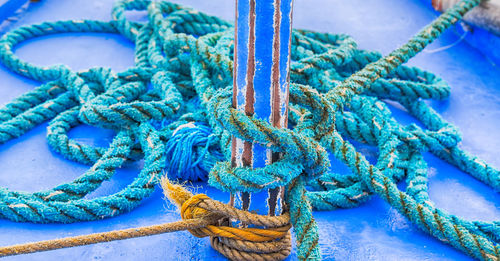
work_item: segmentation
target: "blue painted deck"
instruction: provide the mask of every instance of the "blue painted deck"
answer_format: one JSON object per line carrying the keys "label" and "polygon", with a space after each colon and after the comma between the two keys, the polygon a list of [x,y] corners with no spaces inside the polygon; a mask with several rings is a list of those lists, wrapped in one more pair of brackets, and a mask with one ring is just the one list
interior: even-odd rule
{"label": "blue painted deck", "polygon": [[[443,114],[444,118],[459,126],[464,138],[462,147],[500,168],[500,136],[500,69],[464,41],[452,48],[436,53],[421,53],[409,63],[441,75],[453,87],[449,101],[432,103],[434,108]],[[360,208],[314,213],[320,229],[320,243],[324,259],[351,260],[470,260],[467,256],[420,231],[380,198],[374,198]],[[354,35],[361,48],[377,50],[385,54],[402,44],[412,35],[434,18],[436,14],[419,0],[295,0],[294,27]],[[50,151],[45,139],[45,124],[17,139],[0,146],[0,186],[6,186],[10,189],[32,191],[49,188],[77,177],[89,167],[70,162]],[[173,234],[169,234],[8,258],[4,260],[203,260],[222,260],[222,256],[210,248],[208,239],[196,239],[186,231]],[[120,36],[97,34],[68,34],[40,38],[28,42],[19,47],[16,53],[22,58],[34,63],[46,65],[64,63],[77,71],[94,66],[107,66],[119,71],[133,65],[133,45]],[[144,204],[132,212],[115,218],[100,221],[65,225],[54,224],[42,225],[16,223],[0,220],[0,245],[4,245],[134,227],[178,220],[179,216],[174,206],[165,202],[159,189]],[[437,206],[464,218],[488,221],[500,220],[500,195],[466,174],[430,155],[425,155],[429,163],[430,196]],[[44,0],[29,7],[28,11],[14,26],[42,21],[87,18],[109,20],[113,0]],[[38,83],[22,78],[0,67],[0,104],[4,104],[15,97],[35,87]],[[233,0],[176,0],[179,2],[230,20],[234,18]],[[124,187],[138,172],[140,163],[120,170],[115,177],[90,196],[97,196],[112,193]],[[113,133],[88,127],[80,127],[70,132],[71,136],[90,144],[108,144]],[[431,50],[455,42],[459,37],[451,32],[447,32],[426,50]],[[194,184],[196,190],[219,200],[227,200],[229,196],[200,184]],[[395,107],[394,112],[402,122],[409,123],[414,120]],[[141,17],[140,12],[130,16]],[[265,208],[264,204],[252,208]]]}
{"label": "blue painted deck", "polygon": [[12,16],[12,14],[28,1],[26,0],[0,0],[0,23],[5,20]]}

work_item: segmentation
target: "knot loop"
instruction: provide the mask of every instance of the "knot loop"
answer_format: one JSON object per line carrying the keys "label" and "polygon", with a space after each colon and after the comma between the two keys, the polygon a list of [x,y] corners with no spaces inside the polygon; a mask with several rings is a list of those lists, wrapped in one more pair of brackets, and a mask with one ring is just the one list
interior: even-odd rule
{"label": "knot loop", "polygon": [[256,192],[289,184],[296,177],[301,174],[306,174],[309,180],[327,172],[330,165],[327,152],[319,142],[303,133],[288,129],[282,129],[274,127],[267,122],[245,114],[235,109],[231,108],[229,96],[232,88],[228,87],[214,93],[210,99],[209,108],[213,113],[218,124],[234,136],[244,140],[259,143],[275,152],[284,153],[280,160],[257,170],[241,167],[233,168],[227,163],[217,163],[210,173],[209,184],[225,191],[239,191]]}
{"label": "knot loop", "polygon": [[[193,195],[180,185],[170,183],[165,177],[162,181],[162,186],[166,195],[171,201],[180,206],[180,210],[182,219],[206,218],[214,221],[205,227],[194,229],[189,229],[190,233],[198,237],[205,237],[210,236],[212,246],[227,257],[233,260],[281,260],[287,257],[290,253],[291,249],[290,234],[289,230],[291,226],[288,213],[278,216],[272,216],[260,215],[241,210],[211,199],[204,194]],[[240,227],[228,226],[234,222],[240,222]],[[265,228],[247,227],[252,225],[261,226]]]}
{"label": "knot loop", "polygon": [[[30,193],[0,188],[0,217],[15,221],[43,223],[52,222],[66,223],[101,219],[129,211],[152,193],[167,163],[167,154],[176,152],[175,140],[188,140],[202,156],[206,149],[193,140],[206,135],[169,135],[180,126],[192,122],[206,124],[218,139],[206,140],[205,147],[217,140],[219,149],[228,160],[231,134],[248,142],[255,142],[283,155],[282,159],[262,169],[233,168],[227,163],[218,163],[209,175],[209,183],[222,190],[254,192],[284,186],[286,208],[291,212],[275,217],[263,216],[236,209],[201,195],[194,196],[182,189],[171,189],[184,218],[211,218],[205,227],[191,231],[197,236],[210,236],[213,247],[232,259],[282,259],[290,253],[289,226],[293,224],[297,240],[298,259],[320,259],[317,228],[312,215],[312,208],[328,210],[358,206],[376,193],[425,231],[478,259],[488,260],[498,256],[499,231],[497,223],[464,220],[434,207],[427,192],[427,166],[421,153],[428,151],[454,165],[494,188],[500,190],[500,171],[457,147],[461,139],[457,130],[425,103],[423,99],[444,99],[450,94],[449,86],[439,77],[419,69],[402,65],[477,4],[480,0],[463,0],[401,47],[384,58],[378,53],[358,49],[352,37],[299,30],[293,30],[291,43],[289,129],[277,129],[264,122],[239,112],[231,107],[234,43],[234,30],[229,22],[166,1],[120,0],[115,5],[110,22],[85,20],[47,22],[19,27],[0,38],[0,61],[10,70],[28,78],[43,82],[41,86],[15,99],[0,109],[0,144],[16,138],[49,119],[48,136],[50,147],[69,159],[94,166],[76,179],[47,190]],[[119,33],[135,43],[135,67],[116,74],[106,68],[93,68],[83,72],[74,72],[64,65],[38,66],[22,60],[13,53],[15,46],[26,40],[45,35],[69,32]],[[144,158],[144,166],[133,182],[117,193],[96,198],[85,197],[111,177],[125,161]],[[69,138],[67,132],[81,123],[108,129],[117,134],[107,148],[85,145]],[[421,125],[404,126],[395,119],[386,101],[399,103],[411,115],[420,121]],[[377,148],[373,165],[348,141],[354,140]],[[329,153],[349,167],[351,173],[346,175],[330,171]],[[147,10],[149,21],[142,23],[126,20],[126,10]],[[404,179],[409,186],[402,191],[396,184]],[[153,127],[158,121],[167,122],[169,126]],[[229,225],[236,221],[241,222],[237,228]]]}

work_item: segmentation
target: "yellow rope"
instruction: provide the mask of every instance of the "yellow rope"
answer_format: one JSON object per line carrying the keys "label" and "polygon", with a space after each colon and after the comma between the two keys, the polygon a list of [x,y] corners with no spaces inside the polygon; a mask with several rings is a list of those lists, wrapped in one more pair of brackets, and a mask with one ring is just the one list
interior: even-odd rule
{"label": "yellow rope", "polygon": [[[194,195],[180,185],[170,183],[167,179],[162,179],[162,185],[166,196],[180,208],[182,220],[175,222],[158,225],[99,233],[16,245],[4,247],[0,247],[0,257],[11,256],[86,245],[113,241],[179,231],[187,230],[197,237],[203,237],[210,236],[212,245],[220,252],[230,259],[247,260],[281,260],[287,257],[291,251],[290,236],[290,226],[288,214],[277,216],[264,216],[240,210],[228,205],[211,199],[205,194]],[[218,224],[225,219],[234,219],[246,224],[265,226],[265,228],[234,227]]]}
{"label": "yellow rope", "polygon": [[[266,228],[267,229],[257,228],[239,228],[228,226],[207,225],[206,227],[199,228],[194,231],[194,229],[188,229],[192,234],[198,237],[204,237],[208,236],[215,237],[221,237],[248,241],[257,242],[264,242],[282,238],[286,236],[290,228],[289,224],[283,226]],[[171,184],[168,180],[164,179],[162,185],[167,196],[170,200],[180,206],[182,219],[185,220],[200,218],[208,214],[207,210],[199,207],[200,202],[207,200],[211,200],[207,195],[203,194],[192,195],[189,191],[185,190],[182,186]]]}
{"label": "yellow rope", "polygon": [[179,221],[158,225],[154,225],[145,227],[125,229],[79,236],[50,240],[15,245],[4,247],[0,247],[0,257],[2,257],[46,251],[72,247],[87,245],[125,239],[148,236],[178,231],[195,228],[203,227],[215,221],[214,216],[204,216],[206,217]]}

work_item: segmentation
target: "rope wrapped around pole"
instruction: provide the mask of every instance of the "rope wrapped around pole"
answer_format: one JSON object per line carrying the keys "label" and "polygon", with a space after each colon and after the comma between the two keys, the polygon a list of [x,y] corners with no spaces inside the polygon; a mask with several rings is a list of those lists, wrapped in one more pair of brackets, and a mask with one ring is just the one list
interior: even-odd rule
{"label": "rope wrapped around pole", "polygon": [[[479,260],[500,260],[500,227],[498,222],[471,221],[455,216],[435,207],[429,197],[427,187],[427,165],[421,153],[430,152],[495,189],[500,191],[500,171],[458,147],[461,137],[456,127],[446,121],[425,103],[424,99],[444,99],[450,94],[449,86],[439,77],[416,68],[403,65],[481,1],[477,0],[462,0],[399,48],[384,58],[378,53],[358,49],[351,37],[303,30],[292,30],[288,119],[289,129],[276,127],[268,122],[233,108],[234,30],[231,24],[218,18],[165,1],[124,0],[116,2],[110,22],[86,20],[46,22],[17,28],[0,38],[0,60],[6,67],[22,76],[41,82],[41,86],[18,97],[0,109],[0,144],[16,138],[48,120],[47,137],[50,147],[67,159],[93,166],[78,178],[50,189],[31,193],[0,188],[0,218],[21,222],[46,223],[71,223],[112,217],[132,210],[151,194],[161,179],[163,170],[167,167],[169,179],[200,179],[223,191],[253,193],[285,187],[286,212],[279,216],[259,216],[210,199],[204,195],[193,195],[167,182],[167,194],[181,207],[181,218],[195,225],[189,228],[195,236],[210,236],[213,247],[231,259],[284,259],[290,252],[290,223],[294,229],[298,259],[320,259],[317,229],[311,209],[326,210],[357,207],[375,193],[427,233]],[[41,36],[69,32],[92,32],[121,34],[136,44],[135,66],[117,74],[106,68],[93,68],[76,73],[63,65],[41,67],[22,60],[12,52],[20,42]],[[231,165],[231,137],[255,144],[280,155],[279,159],[260,168]],[[144,159],[144,167],[129,185],[117,193],[90,199],[85,197],[114,175],[116,169],[128,161]],[[69,138],[68,131],[81,124],[114,130],[116,135],[108,148],[90,146]],[[397,102],[423,124],[403,126],[395,120],[383,98]],[[378,148],[378,161],[372,165],[347,139],[355,140]],[[330,171],[329,153],[347,165],[352,173],[344,175]],[[126,10],[147,10],[149,21],[142,23],[126,20]],[[204,217],[215,214],[217,222],[200,225]],[[232,227],[232,220],[263,227]],[[197,170],[183,178],[181,169],[190,169],[189,165]],[[396,183],[403,180],[409,185],[401,190]]]}

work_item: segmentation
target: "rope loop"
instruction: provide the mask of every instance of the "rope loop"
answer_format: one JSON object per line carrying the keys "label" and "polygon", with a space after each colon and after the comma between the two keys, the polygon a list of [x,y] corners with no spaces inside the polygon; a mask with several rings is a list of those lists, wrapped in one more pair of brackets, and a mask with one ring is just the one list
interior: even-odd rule
{"label": "rope loop", "polygon": [[[169,180],[165,178],[162,182],[165,195],[174,203],[180,206],[182,220],[211,217],[215,221],[205,227],[189,230],[190,233],[198,237],[205,237],[210,236],[212,246],[217,250],[227,257],[233,260],[281,260],[285,258],[289,255],[291,250],[289,217],[288,213],[278,216],[259,215],[237,209],[232,206],[213,200],[204,194],[193,195],[180,185],[171,184]],[[234,222],[239,221],[243,227],[235,227],[221,224],[229,222]],[[247,227],[252,225],[263,226],[266,228],[259,228]]]}
{"label": "rope loop", "polygon": [[[500,191],[500,171],[459,148],[461,137],[456,127],[446,121],[426,103],[427,99],[443,100],[449,96],[450,88],[441,78],[423,70],[402,65],[478,4],[480,0],[463,0],[402,46],[385,57],[378,53],[359,49],[350,36],[298,30],[292,32],[289,119],[290,129],[276,129],[266,122],[240,112],[231,106],[234,44],[234,29],[229,22],[167,1],[121,0],[116,2],[109,22],[88,20],[46,22],[18,28],[0,37],[0,62],[17,74],[42,82],[41,86],[18,97],[0,109],[0,144],[15,139],[48,120],[47,137],[50,147],[67,159],[90,165],[90,169],[74,180],[49,189],[31,193],[0,188],[0,218],[21,222],[47,223],[52,222],[68,223],[102,219],[132,210],[151,194],[166,168],[170,179],[206,178],[199,172],[211,169],[207,183],[224,191],[256,192],[284,186],[286,213],[275,217],[253,214],[213,200],[204,195],[193,195],[181,189],[170,189],[171,196],[181,209],[183,219],[189,220],[206,215],[214,221],[191,231],[196,236],[211,236],[212,247],[232,259],[263,260],[283,260],[290,252],[290,225],[295,231],[298,259],[320,259],[319,236],[311,209],[329,210],[356,207],[376,194],[426,232],[478,259],[499,260],[500,229],[498,222],[469,221],[435,208],[428,195],[427,180],[427,165],[422,154],[428,151],[495,189]],[[135,66],[117,73],[107,68],[93,68],[77,73],[64,65],[40,66],[21,60],[13,51],[23,41],[46,35],[91,32],[120,34],[135,43]],[[280,160],[261,169],[231,167],[229,161],[231,136],[259,144],[283,155]],[[125,162],[144,159],[144,167],[127,187],[114,194],[90,199],[85,197],[112,177]],[[68,137],[68,132],[82,123],[116,133],[110,144],[102,147],[85,144]],[[404,125],[395,118],[390,106],[401,106],[420,123]],[[128,10],[147,11],[147,22],[130,21],[125,15]],[[350,174],[341,174],[330,170],[331,155],[349,168]],[[189,166],[198,167],[192,174],[178,175]],[[407,185],[403,190],[396,184],[404,180]],[[366,146],[362,153],[353,145]],[[240,227],[232,227],[233,222],[239,222]]]}
{"label": "rope loop", "polygon": [[257,192],[267,189],[280,187],[288,184],[299,175],[305,173],[311,178],[319,176],[326,172],[329,167],[328,156],[325,149],[315,140],[288,129],[275,128],[266,122],[246,115],[230,107],[228,98],[230,87],[217,91],[209,101],[215,118],[221,127],[233,135],[244,140],[260,143],[274,151],[283,153],[281,160],[256,170],[243,167],[231,168],[227,162],[217,164],[210,173],[209,184],[221,190],[234,192],[238,191]]}

